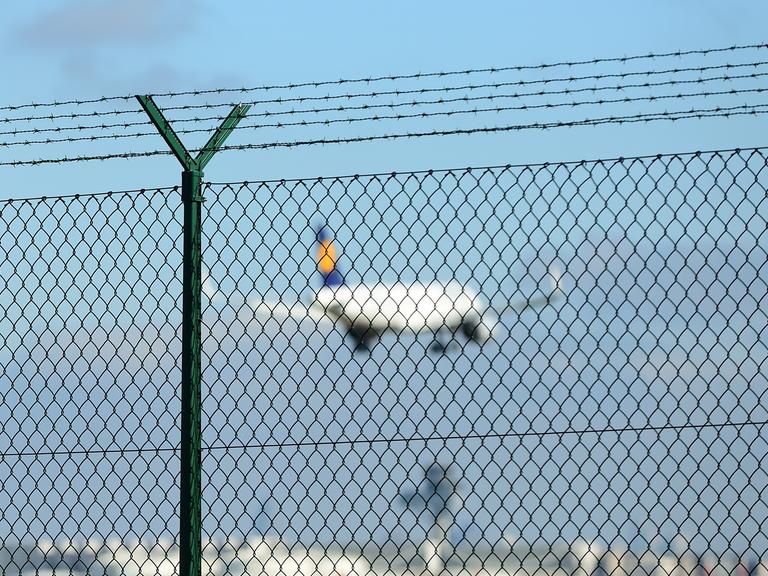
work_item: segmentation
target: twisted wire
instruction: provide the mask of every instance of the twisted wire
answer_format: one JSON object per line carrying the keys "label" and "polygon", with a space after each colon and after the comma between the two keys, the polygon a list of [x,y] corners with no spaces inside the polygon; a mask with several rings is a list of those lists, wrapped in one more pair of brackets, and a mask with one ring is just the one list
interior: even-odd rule
{"label": "twisted wire", "polygon": [[[756,116],[768,113],[768,103],[762,104],[700,109],[692,108],[687,110],[594,118],[588,118],[580,120],[508,125],[487,127],[384,134],[343,138],[321,139],[221,146],[218,150],[223,151],[283,148],[317,145],[357,143],[384,140],[408,139],[432,136],[464,135],[567,127],[592,126],[659,121],[675,121],[685,119],[695,119],[749,115]],[[143,151],[92,155],[69,156],[28,160],[16,160],[0,162],[0,166],[21,166],[115,159],[146,157],[173,154],[168,150]],[[189,150],[196,153],[208,150],[204,148],[197,148]]]}
{"label": "twisted wire", "polygon": [[[469,434],[457,434],[399,437],[351,438],[310,441],[212,445],[200,447],[203,451],[255,449],[319,447],[324,446],[385,444],[442,441],[459,441],[554,436],[561,437],[572,435],[581,436],[591,434],[595,435],[633,433],[691,430],[719,429],[735,427],[740,428],[747,426],[762,427],[768,425],[768,420],[754,421],[747,420],[739,422],[716,422],[637,426],[595,428],[514,432],[497,432]],[[153,447],[119,448],[25,451],[10,451],[0,452],[0,459],[14,457],[66,456],[100,454],[123,454],[177,452],[181,449],[177,446],[158,446]]]}
{"label": "twisted wire", "polygon": [[[446,86],[383,91],[350,93],[337,95],[309,96],[245,101],[241,103],[251,105],[295,103],[299,102],[320,101],[345,100],[357,98],[374,98],[384,96],[404,96],[408,95],[483,89],[488,88],[495,89],[516,86],[545,85],[555,83],[574,83],[586,80],[602,80],[618,78],[628,78],[640,76],[652,76],[693,72],[700,73],[713,70],[765,66],[768,61],[762,61],[742,64],[729,64],[713,66],[654,70],[552,78],[546,79],[520,80],[483,84],[466,84],[454,86]],[[230,108],[240,103],[228,102],[226,103],[209,103],[163,107],[165,111],[205,109],[224,107]],[[530,95],[541,95],[543,92],[534,92]]]}
{"label": "twisted wire", "polygon": [[[768,44],[754,43],[707,49],[680,50],[662,53],[650,53],[619,57],[612,57],[538,64],[481,68],[436,72],[399,75],[388,75],[331,80],[314,81],[249,87],[162,92],[151,94],[155,97],[168,97],[195,96],[211,94],[240,93],[309,87],[315,88],[323,86],[430,78],[435,78],[488,73],[493,74],[511,71],[542,70],[559,67],[567,67],[608,63],[624,63],[632,61],[696,55],[706,56],[719,53],[767,49]],[[21,104],[0,106],[0,110],[12,111],[21,109],[47,107],[74,106],[103,103],[113,101],[128,101],[133,99],[134,95],[117,95],[86,99],[74,99],[58,101],[25,103]]]}
{"label": "twisted wire", "polygon": [[[611,91],[620,91],[637,88],[650,88],[694,84],[701,84],[718,81],[730,81],[746,79],[755,79],[768,76],[767,72],[739,75],[724,75],[685,80],[669,80],[653,82],[622,84],[530,92],[521,92],[475,96],[466,95],[457,97],[374,104],[346,105],[318,108],[266,111],[247,114],[250,118],[336,112],[361,111],[379,109],[394,109],[398,108],[500,100],[505,99],[514,99],[532,96],[539,97],[543,96],[568,95],[587,92],[592,93]],[[137,126],[152,126],[149,120],[130,122],[43,128],[19,129],[0,131],[0,135],[6,136],[11,135],[54,133],[91,130],[103,130],[115,128],[125,129]],[[213,121],[220,122],[227,117],[222,115],[188,117],[171,120],[175,125]],[[691,94],[686,96],[701,95],[729,95],[749,91],[745,89]],[[564,104],[541,104],[518,107],[522,110],[559,106]],[[195,131],[180,129],[176,133],[187,133]],[[619,101],[620,99],[613,100],[597,101],[606,103]],[[654,99],[668,98],[668,96],[659,96]],[[13,143],[0,143],[1,146]],[[81,140],[87,140],[91,138],[85,137]],[[622,101],[633,101],[629,99]]]}
{"label": "twisted wire", "polygon": [[[511,111],[527,111],[541,109],[573,108],[581,106],[639,102],[651,102],[667,100],[679,100],[696,97],[710,97],[723,95],[760,94],[767,92],[768,88],[754,88],[750,89],[736,89],[725,91],[702,92],[652,96],[630,97],[558,103],[546,103],[533,105],[503,106],[480,108],[400,114],[367,116],[355,118],[338,118],[255,124],[238,124],[234,130],[275,128],[304,127],[319,125],[324,126],[391,120],[422,119],[434,117],[444,117],[488,113],[501,113]],[[97,135],[75,137],[53,138],[12,142],[0,142],[0,148],[7,147],[91,141],[137,138],[157,135],[156,131],[121,134]],[[174,130],[178,134],[207,133],[211,130],[207,128]]]}
{"label": "twisted wire", "polygon": [[[332,144],[346,144],[384,140],[397,140],[435,136],[450,136],[558,128],[584,126],[598,126],[608,124],[626,124],[664,120],[673,121],[693,118],[700,119],[750,115],[756,116],[768,113],[768,103],[762,104],[709,108],[694,108],[669,112],[659,112],[648,114],[635,114],[624,116],[608,116],[600,118],[553,122],[537,122],[529,124],[514,124],[502,126],[494,126],[386,134],[340,138],[302,140],[253,144],[226,145],[219,147],[217,151],[248,150],[260,150],[272,148],[293,148],[301,146],[308,146]],[[45,158],[33,160],[12,160],[0,162],[0,166],[34,166],[42,164],[58,164],[70,162],[135,158],[142,158],[152,156],[165,156],[173,154],[170,150],[151,150],[147,151]],[[209,150],[205,148],[194,148],[189,151],[197,153]]]}
{"label": "twisted wire", "polygon": [[[653,70],[565,77],[478,84],[470,84],[401,90],[391,90],[316,96],[300,96],[285,98],[276,98],[255,100],[240,102],[189,104],[163,107],[164,112],[187,110],[226,108],[239,104],[261,105],[266,104],[281,104],[322,101],[345,100],[359,98],[374,98],[384,96],[407,96],[407,95],[482,89],[488,88],[493,89],[515,86],[523,86],[564,82],[573,83],[585,80],[599,80],[645,76],[651,77],[660,75],[692,72],[701,73],[706,71],[765,66],[768,61],[756,61],[756,62],[707,66],[675,68],[660,70]],[[0,118],[0,123],[42,121],[113,116],[143,113],[138,109],[116,110],[44,115],[10,118]]]}

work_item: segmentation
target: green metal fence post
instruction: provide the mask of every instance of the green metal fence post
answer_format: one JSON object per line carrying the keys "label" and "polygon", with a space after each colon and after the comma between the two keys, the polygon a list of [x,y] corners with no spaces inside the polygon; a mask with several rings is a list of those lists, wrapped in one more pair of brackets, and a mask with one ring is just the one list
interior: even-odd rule
{"label": "green metal fence post", "polygon": [[180,501],[180,576],[201,575],[201,265],[201,199],[201,188],[202,172],[193,170],[185,170],[182,174],[182,198],[184,209],[183,270],[182,380],[181,397],[181,440]]}
{"label": "green metal fence post", "polygon": [[195,158],[190,155],[150,96],[136,96],[139,102],[182,165],[182,198],[184,209],[183,271],[181,421],[180,510],[180,576],[200,576],[202,552],[201,547],[201,333],[202,316],[201,305],[202,281],[201,277],[202,261],[202,185],[203,169],[223,143],[237,124],[247,113],[250,106],[237,105],[230,113]]}

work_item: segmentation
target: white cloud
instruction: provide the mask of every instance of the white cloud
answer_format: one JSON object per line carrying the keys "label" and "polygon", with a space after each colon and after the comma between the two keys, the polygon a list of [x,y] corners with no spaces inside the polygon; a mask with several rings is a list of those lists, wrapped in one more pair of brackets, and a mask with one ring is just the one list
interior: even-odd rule
{"label": "white cloud", "polygon": [[29,46],[45,50],[52,49],[68,52],[119,45],[126,46],[144,46],[170,40],[189,30],[196,24],[197,3],[183,3],[177,0],[70,0],[61,6],[44,12],[19,30],[16,38]]}

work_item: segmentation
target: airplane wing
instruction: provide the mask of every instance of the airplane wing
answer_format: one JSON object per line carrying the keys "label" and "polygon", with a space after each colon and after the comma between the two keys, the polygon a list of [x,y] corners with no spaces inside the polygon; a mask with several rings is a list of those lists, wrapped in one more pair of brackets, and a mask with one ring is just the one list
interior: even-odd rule
{"label": "airplane wing", "polygon": [[[319,322],[333,322],[322,310],[299,302],[293,303],[286,303],[282,301],[272,301],[255,298],[245,298],[238,293],[237,301],[246,303],[253,311],[255,317],[262,319],[274,318],[278,320],[290,318],[300,321],[307,320],[312,320],[315,324]],[[218,289],[207,270],[203,269],[202,291],[212,303],[223,303],[230,299]]]}
{"label": "airplane wing", "polygon": [[565,295],[562,285],[562,272],[558,269],[553,267],[548,270],[548,275],[550,283],[550,292],[540,296],[533,296],[529,298],[508,304],[508,305],[500,310],[495,311],[500,316],[510,312],[521,313],[529,308],[539,308],[557,301]]}

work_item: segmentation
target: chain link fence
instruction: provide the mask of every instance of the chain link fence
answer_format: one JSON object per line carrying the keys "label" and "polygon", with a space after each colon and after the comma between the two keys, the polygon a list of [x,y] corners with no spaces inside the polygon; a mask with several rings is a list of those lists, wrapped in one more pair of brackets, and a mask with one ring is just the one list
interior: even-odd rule
{"label": "chain link fence", "polygon": [[0,300],[2,304],[0,354],[0,454],[0,571],[5,574],[32,573],[120,573],[119,564],[129,573],[153,573],[163,562],[145,563],[133,557],[134,541],[172,542],[178,533],[179,415],[178,394],[181,308],[180,249],[181,227],[179,193],[169,188],[151,191],[5,202],[0,207]]}
{"label": "chain link fence", "polygon": [[[766,440],[767,168],[763,148],[617,160],[230,184],[204,184],[203,229],[202,512],[204,574],[527,574],[768,574]],[[7,202],[0,207],[0,267],[2,274],[0,441],[0,566],[4,573],[178,574],[178,509],[182,228],[179,190],[163,190]]]}

